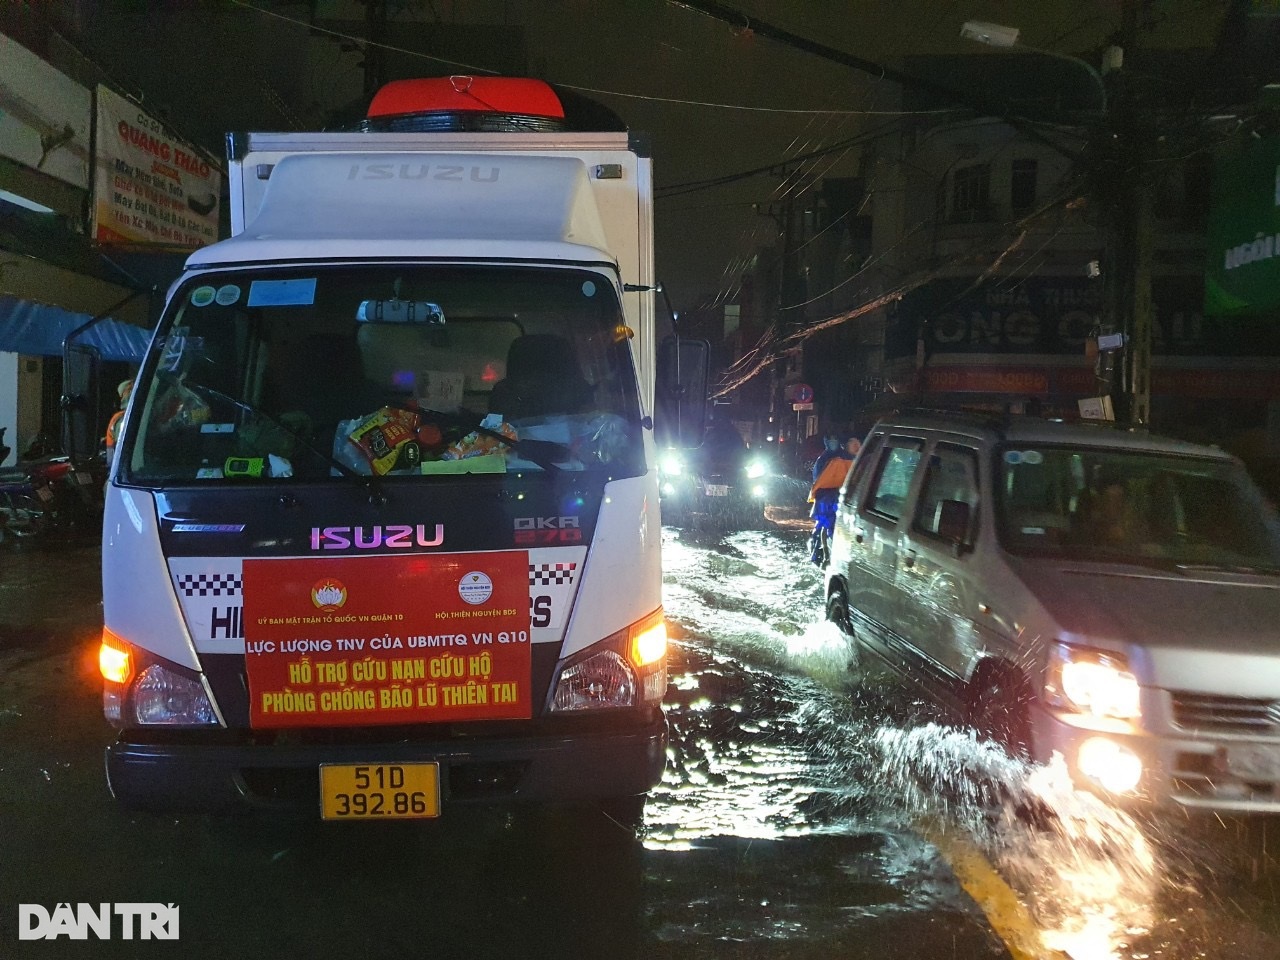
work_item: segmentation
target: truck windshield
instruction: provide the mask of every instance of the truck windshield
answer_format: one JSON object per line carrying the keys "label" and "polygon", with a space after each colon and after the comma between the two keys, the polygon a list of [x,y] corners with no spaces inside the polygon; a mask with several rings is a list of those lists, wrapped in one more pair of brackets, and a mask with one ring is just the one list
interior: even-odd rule
{"label": "truck windshield", "polygon": [[1087,447],[1020,446],[999,451],[997,493],[997,521],[1000,540],[1012,552],[1084,559],[1153,561],[1173,565],[1280,570],[1280,542],[1273,513],[1241,466],[1231,461]]}
{"label": "truck windshield", "polygon": [[531,470],[607,470],[614,478],[643,471],[637,386],[628,337],[614,285],[606,274],[578,269],[486,266],[376,265],[226,272],[192,278],[176,292],[142,372],[141,415],[124,440],[124,479],[134,483],[217,482],[352,475],[429,478],[434,476]]}

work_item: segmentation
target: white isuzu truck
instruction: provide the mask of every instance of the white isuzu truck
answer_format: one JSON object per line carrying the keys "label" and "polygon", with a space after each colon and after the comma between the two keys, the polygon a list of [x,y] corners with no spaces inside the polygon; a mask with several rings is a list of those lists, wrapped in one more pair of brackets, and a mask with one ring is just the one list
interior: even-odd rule
{"label": "white isuzu truck", "polygon": [[103,549],[105,714],[119,731],[105,758],[112,794],[127,805],[156,808],[299,804],[333,820],[435,816],[454,802],[524,800],[629,802],[660,780],[665,760],[666,636],[661,602],[660,529],[653,421],[656,370],[651,166],[622,129],[574,129],[555,90],[537,80],[456,77],[391,83],[376,96],[360,131],[229,135],[231,238],[194,252],[173,286],[133,393],[107,492]]}

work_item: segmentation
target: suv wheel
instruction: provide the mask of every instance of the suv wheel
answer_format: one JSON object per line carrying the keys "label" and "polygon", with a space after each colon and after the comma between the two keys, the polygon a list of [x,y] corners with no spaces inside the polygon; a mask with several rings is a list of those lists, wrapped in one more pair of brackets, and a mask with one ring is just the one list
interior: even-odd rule
{"label": "suv wheel", "polygon": [[849,653],[849,664],[851,668],[859,666],[861,661],[859,644],[849,612],[847,597],[843,588],[838,586],[831,591],[828,598],[826,608],[826,619],[835,624],[847,641]]}
{"label": "suv wheel", "polygon": [[998,744],[1013,758],[1029,761],[1031,755],[1031,720],[1030,716],[1031,692],[1023,680],[1005,669],[994,669],[976,678],[968,698],[968,722],[980,738]]}

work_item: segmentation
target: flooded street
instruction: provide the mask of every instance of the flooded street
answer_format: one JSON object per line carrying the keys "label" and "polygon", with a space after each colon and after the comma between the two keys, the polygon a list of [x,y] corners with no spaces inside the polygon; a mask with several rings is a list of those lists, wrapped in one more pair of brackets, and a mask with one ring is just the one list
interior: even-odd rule
{"label": "flooded street", "polygon": [[[670,729],[669,764],[637,834],[595,810],[449,809],[435,822],[344,826],[276,817],[153,816],[122,811],[107,795],[100,756],[107,740],[94,661],[100,616],[96,549],[0,552],[0,956],[343,956],[874,957],[1273,958],[1280,954],[1280,891],[1274,820],[1134,820],[1068,787],[1058,768],[1030,769],[983,745],[887,676],[851,663],[845,639],[821,618],[820,572],[807,562],[804,529],[776,526],[739,532],[665,530],[665,602],[674,640],[666,708]],[[17,942],[17,903],[157,901],[181,906],[181,942]]]}
{"label": "flooded street", "polygon": [[931,875],[958,879],[967,896],[980,903],[1014,955],[1085,958],[1270,957],[1280,953],[1280,861],[1266,839],[1273,817],[1227,822],[1211,817],[1189,820],[1173,815],[1136,819],[1071,786],[1064,767],[1033,768],[975,740],[970,733],[869,663],[850,664],[846,642],[832,625],[819,621],[823,591],[818,570],[806,563],[802,530],[697,536],[671,530],[665,553],[668,610],[686,630],[686,650],[695,651],[693,675],[675,673],[667,704],[678,749],[667,778],[675,782],[648,807],[648,845],[698,844],[697,833],[718,832],[772,838],[875,837],[869,863],[878,864],[885,887],[899,894],[862,907],[859,920],[903,910],[944,916],[957,902],[947,883],[930,882]]}

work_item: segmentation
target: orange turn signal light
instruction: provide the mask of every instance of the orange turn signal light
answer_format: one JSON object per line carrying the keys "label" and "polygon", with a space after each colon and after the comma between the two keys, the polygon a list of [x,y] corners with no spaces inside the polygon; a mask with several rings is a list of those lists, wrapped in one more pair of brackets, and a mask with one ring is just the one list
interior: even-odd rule
{"label": "orange turn signal light", "polygon": [[667,635],[663,612],[660,608],[654,613],[632,625],[630,629],[630,639],[629,648],[630,658],[634,666],[641,667],[647,666],[662,660],[667,650]]}
{"label": "orange turn signal light", "polygon": [[99,654],[99,669],[105,681],[124,685],[130,678],[132,673],[132,658],[127,644],[112,632],[104,628]]}

